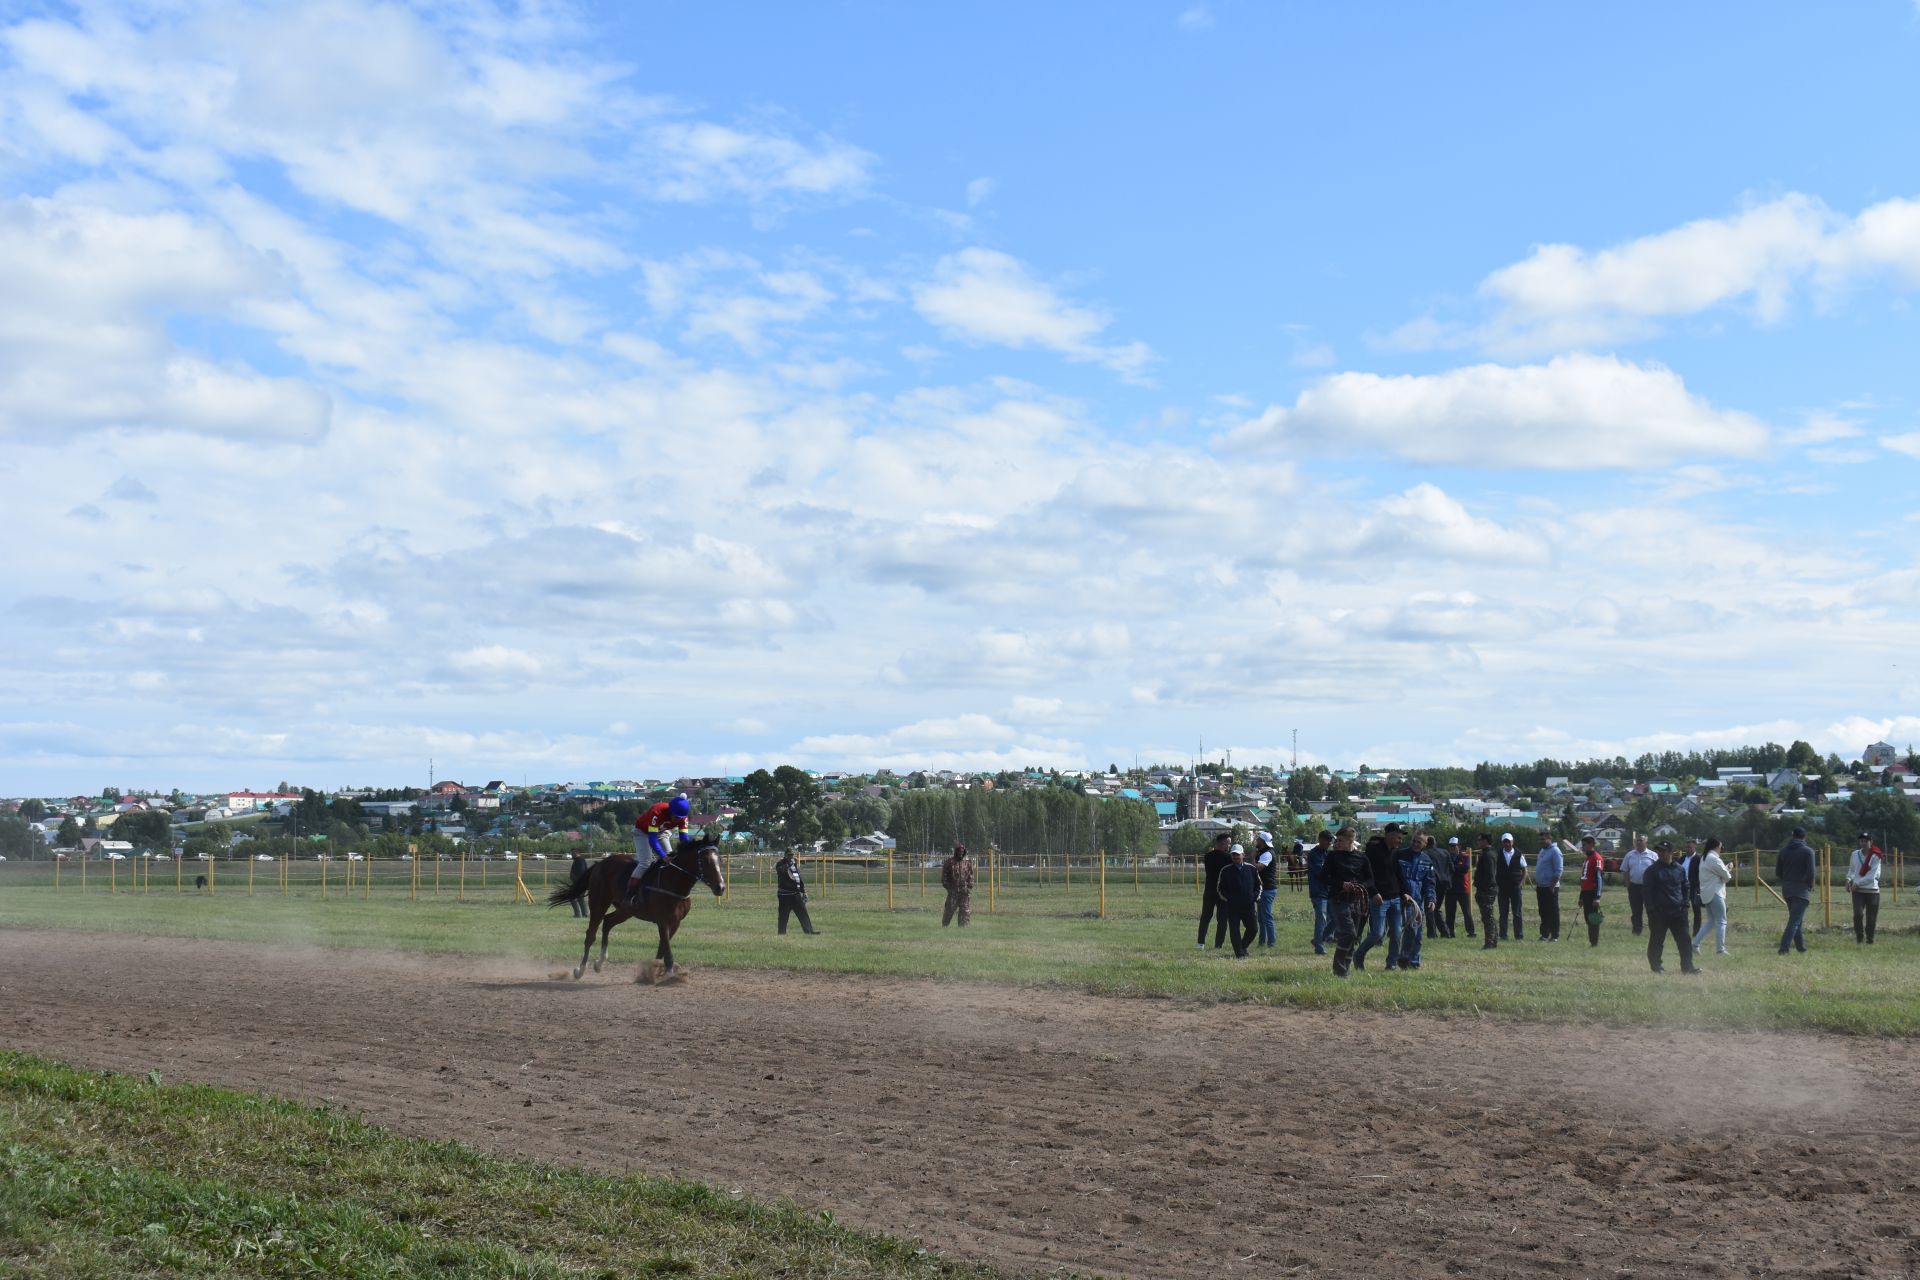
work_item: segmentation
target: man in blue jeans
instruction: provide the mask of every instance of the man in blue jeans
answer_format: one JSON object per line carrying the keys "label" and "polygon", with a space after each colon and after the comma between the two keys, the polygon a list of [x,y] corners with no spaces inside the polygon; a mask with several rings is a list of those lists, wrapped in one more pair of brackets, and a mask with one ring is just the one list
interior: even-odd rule
{"label": "man in blue jeans", "polygon": [[1778,949],[1779,954],[1786,955],[1790,947],[1803,953],[1807,950],[1802,930],[1803,919],[1810,902],[1816,874],[1815,853],[1806,842],[1804,829],[1796,826],[1789,841],[1780,851],[1776,863],[1776,878],[1788,907],[1787,921]]}
{"label": "man in blue jeans", "polygon": [[[1403,888],[1408,898],[1402,913],[1402,940],[1398,966],[1403,969],[1419,970],[1427,914],[1432,908],[1435,896],[1432,867],[1424,848],[1424,837],[1417,835],[1413,846],[1397,853]],[[1392,969],[1394,962],[1390,955],[1388,967]]]}
{"label": "man in blue jeans", "polygon": [[1277,945],[1277,928],[1273,913],[1273,908],[1277,892],[1279,867],[1271,833],[1263,830],[1257,833],[1255,862],[1261,888],[1258,904],[1258,945],[1269,949]]}
{"label": "man in blue jeans", "polygon": [[1306,887],[1314,917],[1312,944],[1314,954],[1324,956],[1326,943],[1332,939],[1334,931],[1329,911],[1329,892],[1325,872],[1327,860],[1333,841],[1333,832],[1323,829],[1318,835],[1315,846],[1305,854]]}
{"label": "man in blue jeans", "polygon": [[1381,835],[1373,837],[1368,841],[1365,853],[1372,869],[1373,891],[1369,903],[1369,935],[1354,953],[1353,968],[1364,971],[1365,956],[1384,938],[1387,944],[1387,969],[1392,970],[1398,966],[1403,910],[1408,903],[1397,852],[1402,835],[1400,824],[1389,824]]}

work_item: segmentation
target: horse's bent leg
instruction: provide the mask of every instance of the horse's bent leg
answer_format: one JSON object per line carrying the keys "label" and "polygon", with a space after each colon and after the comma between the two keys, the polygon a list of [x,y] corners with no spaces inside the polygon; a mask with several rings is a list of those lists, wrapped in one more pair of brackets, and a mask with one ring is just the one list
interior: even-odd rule
{"label": "horse's bent leg", "polygon": [[606,961],[610,933],[613,922],[613,914],[609,911],[603,918],[603,922],[601,926],[600,947],[599,955],[593,966],[596,973],[601,972]]}
{"label": "horse's bent leg", "polygon": [[581,977],[587,965],[595,932],[600,923],[600,917],[596,915],[590,915],[583,944],[583,951],[579,962],[574,969],[572,975],[576,981]]}

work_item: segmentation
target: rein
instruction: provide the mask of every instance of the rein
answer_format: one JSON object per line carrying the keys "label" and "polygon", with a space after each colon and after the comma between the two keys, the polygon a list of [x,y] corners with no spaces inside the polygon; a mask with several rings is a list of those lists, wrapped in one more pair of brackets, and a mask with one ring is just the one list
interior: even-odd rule
{"label": "rein", "polygon": [[662,874],[669,869],[689,877],[689,883],[685,892],[677,893],[665,889],[656,884],[650,888],[649,892],[675,899],[685,901],[690,899],[695,887],[704,882],[704,877],[698,867],[698,859],[706,852],[704,848],[696,854],[696,868],[689,868],[681,865],[672,857],[663,861]]}

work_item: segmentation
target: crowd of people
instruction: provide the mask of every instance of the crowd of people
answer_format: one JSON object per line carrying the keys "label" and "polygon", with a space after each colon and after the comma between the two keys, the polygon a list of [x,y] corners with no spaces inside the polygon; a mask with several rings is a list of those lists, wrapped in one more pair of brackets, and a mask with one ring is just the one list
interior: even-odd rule
{"label": "crowd of people", "polygon": [[[1321,832],[1312,848],[1296,841],[1293,857],[1303,872],[1313,915],[1312,948],[1315,955],[1332,954],[1332,971],[1344,979],[1384,944],[1386,969],[1419,970],[1426,938],[1474,937],[1477,913],[1483,951],[1526,939],[1524,888],[1533,886],[1539,943],[1556,944],[1562,940],[1561,894],[1573,864],[1552,834],[1541,833],[1531,861],[1512,834],[1482,834],[1472,850],[1455,837],[1440,846],[1424,831],[1408,837],[1400,824],[1389,824],[1363,844],[1353,827]],[[1624,887],[1632,935],[1647,935],[1647,957],[1653,973],[1664,973],[1666,948],[1671,942],[1685,975],[1702,972],[1696,961],[1711,941],[1716,955],[1727,955],[1728,889],[1734,878],[1717,838],[1655,843],[1640,835],[1611,872],[1593,836],[1582,839],[1575,899],[1590,947],[1601,946],[1606,878],[1615,873]],[[1273,909],[1281,864],[1270,832],[1259,831],[1252,860],[1228,832],[1220,834],[1202,861],[1203,900],[1196,946],[1204,951],[1210,925],[1216,950],[1230,941],[1235,959],[1248,959],[1254,948],[1278,946]],[[1789,914],[1777,951],[1806,951],[1803,922],[1817,880],[1817,858],[1798,827],[1776,857],[1775,877]],[[1850,857],[1846,883],[1851,893],[1856,944],[1874,943],[1884,856],[1864,832]]]}

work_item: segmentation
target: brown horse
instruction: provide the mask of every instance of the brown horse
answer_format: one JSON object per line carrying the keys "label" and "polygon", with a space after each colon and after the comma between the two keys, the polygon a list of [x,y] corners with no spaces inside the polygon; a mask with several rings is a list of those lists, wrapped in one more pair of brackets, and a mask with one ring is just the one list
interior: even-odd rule
{"label": "brown horse", "polygon": [[655,923],[660,938],[655,960],[664,966],[661,977],[672,978],[676,973],[670,942],[691,907],[692,893],[702,882],[718,897],[726,892],[725,875],[714,843],[680,842],[659,871],[642,907],[626,902],[626,888],[637,859],[624,855],[609,856],[585,869],[584,873],[548,896],[549,907],[587,897],[590,913],[581,960],[571,974],[577,981],[584,973],[597,929],[600,935],[600,955],[592,964],[596,974],[604,967],[610,930],[630,917]]}

